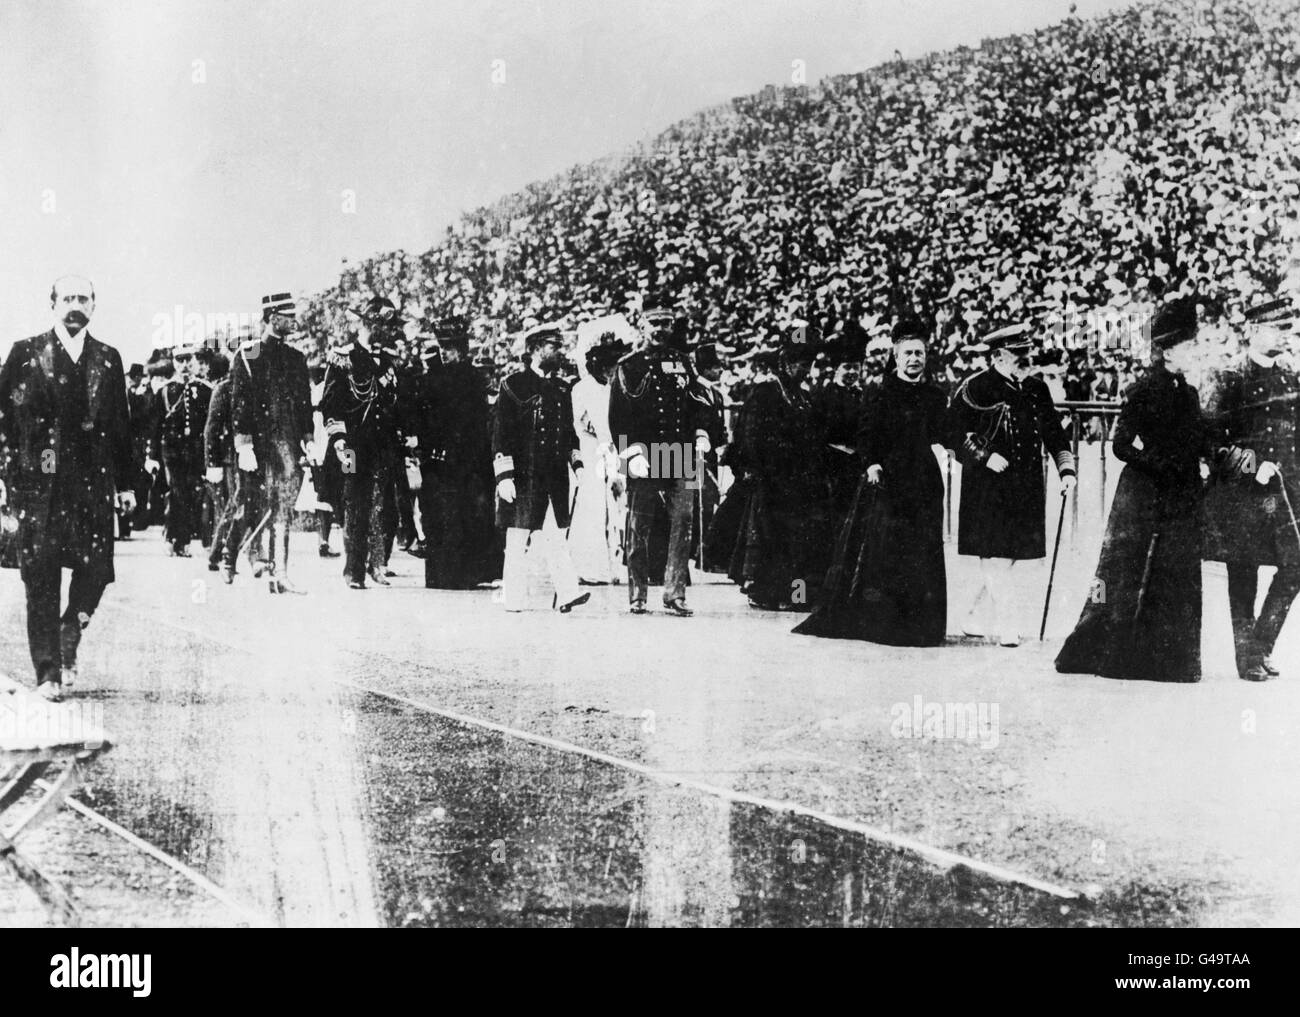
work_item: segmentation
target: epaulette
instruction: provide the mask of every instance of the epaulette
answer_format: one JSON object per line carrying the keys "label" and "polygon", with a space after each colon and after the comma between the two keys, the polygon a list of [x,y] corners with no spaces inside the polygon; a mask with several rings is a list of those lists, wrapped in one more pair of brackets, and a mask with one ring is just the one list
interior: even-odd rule
{"label": "epaulette", "polygon": [[340,368],[350,368],[350,355],[353,349],[353,344],[349,343],[339,347],[331,348],[326,355],[326,361],[328,365]]}

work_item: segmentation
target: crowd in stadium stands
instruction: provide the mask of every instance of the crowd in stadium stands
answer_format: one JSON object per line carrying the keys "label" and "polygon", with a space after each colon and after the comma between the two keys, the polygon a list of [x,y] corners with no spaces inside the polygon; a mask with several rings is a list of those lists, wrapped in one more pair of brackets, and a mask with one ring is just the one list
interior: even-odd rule
{"label": "crowd in stadium stands", "polygon": [[502,369],[517,354],[515,336],[542,319],[567,324],[638,307],[646,299],[673,301],[688,321],[691,341],[720,343],[732,382],[748,381],[780,336],[807,322],[832,340],[822,370],[847,359],[870,375],[883,367],[889,324],[909,309],[934,326],[933,373],[950,384],[980,366],[979,336],[1023,319],[1038,325],[1040,367],[1058,399],[1117,400],[1146,358],[1128,323],[1144,320],[1157,299],[1194,290],[1218,312],[1218,341],[1228,344],[1243,305],[1295,277],[1300,236],[1300,8],[1294,0],[1177,0],[1136,6],[1093,20],[1072,19],[1038,31],[805,85],[773,88],[700,113],[622,157],[582,166],[464,217],[423,254],[395,252],[354,264],[307,308],[303,320],[320,349],[343,339],[346,307],[375,292],[393,299],[410,322],[458,315],[472,323],[480,362]]}

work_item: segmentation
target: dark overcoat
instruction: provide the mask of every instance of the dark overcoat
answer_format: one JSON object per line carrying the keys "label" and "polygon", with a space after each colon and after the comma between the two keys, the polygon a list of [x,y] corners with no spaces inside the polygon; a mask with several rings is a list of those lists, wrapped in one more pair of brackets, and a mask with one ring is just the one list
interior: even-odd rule
{"label": "dark overcoat", "polygon": [[943,479],[932,445],[951,445],[947,430],[947,396],[941,388],[926,382],[908,383],[891,373],[867,390],[857,446],[863,466],[880,465],[882,472],[881,484],[872,485],[863,474],[849,514],[838,534],[834,559],[827,573],[820,607],[794,630],[801,634],[862,639],[889,645],[940,645],[945,639],[947,609],[943,530]]}
{"label": "dark overcoat", "polygon": [[[1216,561],[1300,567],[1300,540],[1287,507],[1300,505],[1300,380],[1295,373],[1277,364],[1266,367],[1250,360],[1222,373],[1214,382],[1208,402],[1216,449],[1214,475],[1206,503],[1206,527],[1205,558]],[[1263,486],[1255,481],[1255,465],[1267,461],[1278,464],[1283,477]]]}
{"label": "dark overcoat", "polygon": [[[949,427],[958,443],[958,453],[962,465],[958,541],[959,554],[1020,560],[1036,559],[1045,557],[1045,490],[1042,455],[1044,447],[1055,461],[1060,475],[1074,475],[1075,465],[1067,435],[1046,384],[1032,375],[1017,384],[991,368],[970,377],[958,389],[951,402]],[[1007,469],[997,474],[985,465],[994,452],[1010,462]]]}
{"label": "dark overcoat", "polygon": [[1113,678],[1192,682],[1200,679],[1202,488],[1200,460],[1209,454],[1209,436],[1195,388],[1161,368],[1155,368],[1131,387],[1113,433],[1114,454],[1125,463],[1116,488],[1095,577],[1079,620],[1056,659],[1058,672],[1091,673]]}
{"label": "dark overcoat", "polygon": [[114,580],[115,492],[133,489],[135,464],[121,357],[115,349],[86,334],[79,370],[52,331],[15,343],[0,373],[0,448],[10,499],[19,521],[19,561],[25,581],[35,566],[48,564],[52,556],[64,567],[90,569],[106,582]]}
{"label": "dark overcoat", "polygon": [[561,378],[543,376],[528,368],[503,380],[493,412],[492,460],[496,481],[512,479],[517,492],[513,504],[497,500],[497,525],[504,528],[541,529],[549,503],[557,525],[566,529],[570,523],[569,468],[580,466],[579,440],[574,426],[571,386]]}

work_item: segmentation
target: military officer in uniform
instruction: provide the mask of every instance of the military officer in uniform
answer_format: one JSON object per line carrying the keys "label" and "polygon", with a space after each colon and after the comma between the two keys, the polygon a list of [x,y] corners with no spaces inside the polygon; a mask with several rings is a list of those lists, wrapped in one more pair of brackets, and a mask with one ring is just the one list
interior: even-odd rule
{"label": "military officer in uniform", "polygon": [[160,462],[168,483],[164,534],[170,556],[190,557],[189,543],[199,532],[203,500],[204,464],[203,438],[211,396],[211,386],[195,373],[199,344],[187,343],[177,346],[172,357],[176,375],[155,394],[152,435],[146,469],[155,473]]}
{"label": "military officer in uniform", "polygon": [[668,613],[687,618],[693,613],[685,603],[694,501],[700,478],[699,462],[709,451],[709,411],[693,394],[697,386],[690,360],[674,341],[676,314],[670,307],[649,306],[641,314],[647,328],[647,345],[619,361],[611,382],[609,418],[610,433],[627,469],[629,522],[626,535],[630,609],[633,614],[645,614],[650,580],[650,541],[656,518],[666,513],[669,523],[668,561],[664,581],[663,605]]}
{"label": "military officer in uniform", "polygon": [[[266,561],[253,564],[254,576],[269,572],[268,589],[271,593],[298,592],[287,578],[291,512],[300,488],[305,451],[313,432],[309,384],[305,356],[285,342],[296,330],[296,304],[290,292],[267,295],[262,300],[263,336],[242,343],[232,360],[230,375],[230,418],[238,475],[238,489],[225,543],[224,580],[231,583],[240,547],[250,546],[258,533],[264,531],[269,549]],[[277,566],[276,536],[282,537],[283,549]]]}
{"label": "military officer in uniform", "polygon": [[[525,553],[530,541],[537,540],[546,559],[560,612],[565,613],[589,600],[590,593],[580,591],[578,577],[563,532],[570,525],[570,467],[577,473],[582,469],[578,438],[574,430],[571,386],[558,375],[565,362],[562,331],[553,325],[538,325],[525,336],[526,366],[503,380],[494,409],[492,425],[492,458],[498,501],[497,525],[505,529],[506,539],[502,592],[506,611],[524,610],[527,574]],[[548,514],[554,521],[546,526]]]}
{"label": "military officer in uniform", "polygon": [[[1300,453],[1296,431],[1300,424],[1300,377],[1283,356],[1300,320],[1300,309],[1286,297],[1272,297],[1246,311],[1246,357],[1218,378],[1209,403],[1216,437],[1215,481],[1207,500],[1207,559],[1225,561],[1238,674],[1245,681],[1266,681],[1280,672],[1270,655],[1300,587],[1300,538],[1293,509],[1300,501]],[[1273,565],[1277,568],[1257,615],[1258,570],[1261,565]]]}
{"label": "military officer in uniform", "polygon": [[[1030,373],[1031,326],[1024,324],[1005,327],[985,337],[991,366],[965,379],[952,398],[950,427],[963,466],[957,553],[979,557],[982,582],[966,619],[965,632],[973,636],[989,635],[1005,647],[1019,645],[1021,609],[1012,573],[1017,562],[1045,558],[1045,493],[1042,457],[1044,447],[1055,462],[1064,494],[1075,486],[1076,467],[1065,430],[1045,382]],[[978,607],[986,597],[990,605],[990,625],[982,631],[977,620]]]}
{"label": "military officer in uniform", "polygon": [[386,331],[400,329],[402,320],[391,300],[376,295],[349,312],[356,320],[355,339],[328,352],[320,406],[328,441],[341,466],[343,484],[345,557],[344,576],[351,590],[365,589],[367,576],[378,585],[391,585],[385,577],[384,537],[377,512],[391,486],[396,420],[396,375],[391,358],[383,352]]}

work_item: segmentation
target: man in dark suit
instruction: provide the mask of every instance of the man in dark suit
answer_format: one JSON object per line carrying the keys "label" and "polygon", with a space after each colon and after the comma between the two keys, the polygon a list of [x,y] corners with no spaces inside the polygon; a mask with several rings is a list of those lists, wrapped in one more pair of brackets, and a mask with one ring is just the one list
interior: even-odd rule
{"label": "man in dark suit", "polygon": [[[41,696],[56,703],[76,680],[76,657],[80,639],[108,584],[114,580],[113,553],[116,510],[133,511],[134,460],[122,362],[117,350],[88,335],[87,325],[94,309],[95,292],[89,279],[71,276],[58,279],[50,292],[56,323],[49,332],[15,343],[0,373],[0,458],[4,462],[5,496],[11,496],[19,521],[19,564],[26,591],[28,640]],[[60,615],[60,587],[63,567],[72,570],[67,607]]]}
{"label": "man in dark suit", "polygon": [[[296,304],[290,293],[277,293],[263,297],[263,336],[243,343],[233,358],[230,375],[230,417],[238,476],[236,505],[225,544],[225,582],[231,581],[240,547],[265,527],[269,548],[268,560],[254,567],[254,574],[269,573],[268,588],[271,593],[297,592],[287,579],[289,531],[293,507],[301,485],[305,448],[314,436],[309,382],[305,356],[287,344],[286,338],[296,331]],[[276,531],[283,533],[283,550],[277,575]]]}

